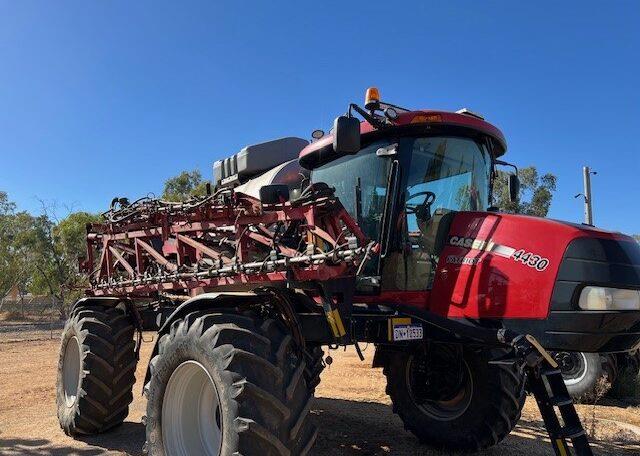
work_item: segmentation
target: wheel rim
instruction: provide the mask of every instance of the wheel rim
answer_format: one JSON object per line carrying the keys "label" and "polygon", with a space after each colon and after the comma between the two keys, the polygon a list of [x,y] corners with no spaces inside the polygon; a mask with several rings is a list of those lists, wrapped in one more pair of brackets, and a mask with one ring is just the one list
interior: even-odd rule
{"label": "wheel rim", "polygon": [[426,415],[438,421],[451,421],[458,418],[464,414],[471,403],[473,395],[473,380],[470,369],[467,363],[463,360],[466,379],[458,392],[451,399],[434,401],[430,400],[422,401],[418,401],[414,394],[414,389],[412,377],[412,367],[416,357],[412,357],[407,365],[407,383],[410,396],[418,408]]}
{"label": "wheel rim", "polygon": [[220,454],[222,435],[222,421],[219,398],[215,384],[203,365],[195,361],[186,361],[175,369],[170,378],[163,398],[161,427],[163,443],[166,454],[183,456],[192,455],[208,455],[215,456]]}
{"label": "wheel rim", "polygon": [[568,386],[574,385],[582,381],[587,376],[587,360],[585,354],[581,352],[563,352],[559,359],[556,360],[559,362],[564,382]]}
{"label": "wheel rim", "polygon": [[81,351],[79,342],[76,336],[73,336],[67,343],[65,347],[63,363],[63,387],[65,399],[65,403],[67,407],[72,407],[75,403],[77,399],[79,382],[80,382],[81,361],[80,354]]}

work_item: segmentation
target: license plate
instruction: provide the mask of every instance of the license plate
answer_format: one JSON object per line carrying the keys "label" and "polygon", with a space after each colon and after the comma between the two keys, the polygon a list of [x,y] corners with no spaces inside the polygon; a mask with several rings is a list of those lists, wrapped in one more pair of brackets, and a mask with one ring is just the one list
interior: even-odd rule
{"label": "license plate", "polygon": [[396,341],[419,340],[423,340],[423,328],[421,324],[404,324],[400,325],[393,325],[393,340]]}

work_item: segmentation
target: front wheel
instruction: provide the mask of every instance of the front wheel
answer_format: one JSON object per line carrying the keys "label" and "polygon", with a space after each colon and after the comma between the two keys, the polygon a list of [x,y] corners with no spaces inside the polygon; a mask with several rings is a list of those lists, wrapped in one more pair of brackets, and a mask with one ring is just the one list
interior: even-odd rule
{"label": "front wheel", "polygon": [[496,444],[509,434],[519,419],[525,398],[524,376],[515,366],[508,364],[489,364],[489,360],[496,356],[488,351],[460,350],[444,345],[440,348],[410,353],[398,353],[388,357],[384,369],[387,380],[387,392],[392,400],[394,412],[400,416],[407,430],[411,431],[421,442],[451,451],[477,451]]}

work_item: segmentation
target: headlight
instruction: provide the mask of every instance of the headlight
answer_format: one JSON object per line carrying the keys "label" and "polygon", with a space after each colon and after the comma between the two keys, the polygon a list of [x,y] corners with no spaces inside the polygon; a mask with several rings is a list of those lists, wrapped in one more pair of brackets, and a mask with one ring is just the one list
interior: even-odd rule
{"label": "headlight", "polygon": [[640,290],[620,289],[604,287],[588,286],[582,290],[579,300],[579,307],[584,310],[640,310]]}

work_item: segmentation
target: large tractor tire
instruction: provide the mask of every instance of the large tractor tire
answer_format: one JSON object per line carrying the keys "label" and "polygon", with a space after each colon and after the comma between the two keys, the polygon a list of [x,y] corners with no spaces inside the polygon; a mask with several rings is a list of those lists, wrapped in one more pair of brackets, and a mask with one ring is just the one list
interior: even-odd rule
{"label": "large tractor tire", "polygon": [[128,414],[128,408],[133,398],[132,389],[137,361],[135,356],[134,327],[124,309],[119,307],[84,306],[74,310],[63,330],[57,377],[57,412],[60,425],[67,435],[93,434],[102,432],[121,424]]}
{"label": "large tractor tire", "polygon": [[313,391],[307,381],[307,355],[301,354],[286,328],[278,320],[260,317],[252,311],[240,312],[232,310],[210,313],[193,313],[173,323],[169,333],[160,337],[157,355],[150,362],[151,378],[145,387],[147,398],[146,447],[150,455],[224,455],[304,455],[312,448],[316,437],[316,428],[311,421],[309,409]]}
{"label": "large tractor tire", "polygon": [[325,365],[323,357],[324,353],[320,346],[307,346],[307,366],[305,371],[305,375],[308,387],[313,395],[316,388],[320,382],[320,376],[324,369]]}
{"label": "large tractor tire", "polygon": [[[423,443],[448,451],[478,451],[496,444],[509,434],[519,420],[525,397],[525,376],[512,364],[488,364],[492,357],[490,352],[464,349],[461,359],[451,359],[451,365],[445,360],[446,349],[436,361],[431,355],[429,363],[425,352],[398,353],[388,357],[383,370],[387,378],[387,393],[393,402],[393,409],[403,421],[405,428],[411,432]],[[432,368],[432,361],[441,374],[431,375],[427,385],[427,371]],[[448,376],[456,369],[464,373],[461,379]]]}

